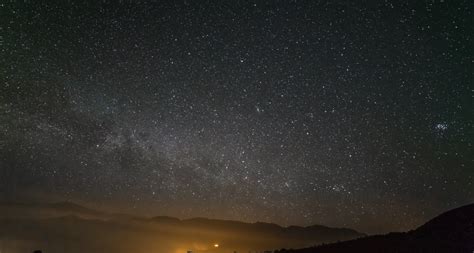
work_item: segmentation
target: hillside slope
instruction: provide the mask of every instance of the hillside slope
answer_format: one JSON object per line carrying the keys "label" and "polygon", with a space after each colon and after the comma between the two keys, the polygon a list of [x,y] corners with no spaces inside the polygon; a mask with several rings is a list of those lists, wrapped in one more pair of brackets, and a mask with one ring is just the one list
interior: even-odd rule
{"label": "hillside slope", "polygon": [[434,218],[418,228],[414,230],[404,233],[391,233],[384,235],[371,236],[353,240],[314,247],[295,250],[280,250],[279,253],[326,253],[359,252],[374,253],[383,252],[388,253],[395,252],[400,253],[423,252],[432,253],[436,252],[457,253],[470,253],[474,252],[474,204],[463,206],[444,213]]}

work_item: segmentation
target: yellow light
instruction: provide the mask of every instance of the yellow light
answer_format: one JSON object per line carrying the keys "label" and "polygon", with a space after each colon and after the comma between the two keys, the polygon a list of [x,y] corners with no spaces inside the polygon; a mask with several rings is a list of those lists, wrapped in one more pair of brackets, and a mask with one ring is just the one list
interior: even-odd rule
{"label": "yellow light", "polygon": [[215,243],[214,246],[216,248],[220,247],[219,246],[219,244]]}

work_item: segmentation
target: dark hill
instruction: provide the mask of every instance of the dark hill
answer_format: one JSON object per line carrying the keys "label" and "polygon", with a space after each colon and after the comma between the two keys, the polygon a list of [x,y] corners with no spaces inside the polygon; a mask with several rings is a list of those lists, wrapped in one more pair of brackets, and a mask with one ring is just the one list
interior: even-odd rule
{"label": "dark hill", "polygon": [[463,206],[444,213],[438,216],[416,229],[405,233],[391,233],[384,235],[371,236],[353,240],[314,247],[295,250],[279,250],[278,253],[330,253],[353,252],[360,252],[373,253],[377,252],[394,253],[405,253],[420,252],[433,253],[437,252],[444,253],[470,253],[474,252],[474,204]]}

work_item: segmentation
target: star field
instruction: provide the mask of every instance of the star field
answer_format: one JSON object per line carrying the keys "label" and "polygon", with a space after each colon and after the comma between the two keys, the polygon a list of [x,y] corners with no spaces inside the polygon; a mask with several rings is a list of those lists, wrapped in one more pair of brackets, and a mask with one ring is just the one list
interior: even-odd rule
{"label": "star field", "polygon": [[472,46],[472,5],[467,1],[424,1],[405,3],[386,1],[367,5],[348,2],[304,1],[164,2],[160,1],[108,2],[77,4],[71,1],[55,4],[27,1],[0,4],[0,29],[0,199],[71,200],[120,212],[185,217],[205,217],[304,225],[319,224],[353,228],[370,233],[411,229],[444,210],[474,201]]}

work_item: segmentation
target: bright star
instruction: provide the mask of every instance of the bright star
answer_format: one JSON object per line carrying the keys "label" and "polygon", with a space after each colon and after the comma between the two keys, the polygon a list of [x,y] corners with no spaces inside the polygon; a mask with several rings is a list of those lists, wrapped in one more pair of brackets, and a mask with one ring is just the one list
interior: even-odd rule
{"label": "bright star", "polygon": [[444,123],[439,123],[435,125],[435,129],[439,130],[444,131],[448,129],[448,124]]}

